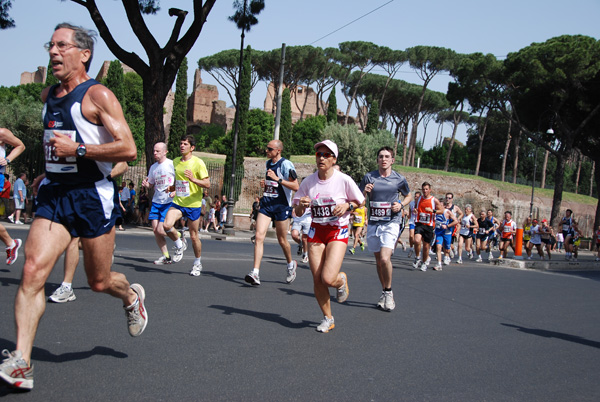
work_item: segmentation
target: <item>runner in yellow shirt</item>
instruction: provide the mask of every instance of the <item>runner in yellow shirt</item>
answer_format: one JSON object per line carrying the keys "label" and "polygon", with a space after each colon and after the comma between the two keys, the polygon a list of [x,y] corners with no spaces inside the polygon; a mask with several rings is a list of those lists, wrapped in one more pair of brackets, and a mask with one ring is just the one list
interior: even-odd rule
{"label": "runner in yellow shirt", "polygon": [[364,206],[357,208],[351,213],[353,219],[352,228],[352,234],[354,238],[354,242],[352,248],[349,249],[350,254],[355,254],[355,249],[359,243],[360,244],[361,250],[364,251],[364,244],[361,239],[362,232],[365,225],[366,215],[366,209]]}
{"label": "runner in yellow shirt", "polygon": [[183,236],[174,227],[175,222],[182,218],[187,218],[189,231],[195,256],[195,260],[190,275],[195,276],[200,276],[202,270],[201,255],[201,242],[199,236],[199,221],[202,208],[203,188],[210,188],[210,179],[204,162],[192,154],[195,148],[195,138],[191,135],[187,135],[180,140],[180,151],[183,156],[173,159],[175,171],[175,186],[169,189],[175,192],[172,204],[166,215],[164,223],[164,229],[168,236],[175,242],[173,262],[178,262],[183,258],[183,253],[188,246]]}

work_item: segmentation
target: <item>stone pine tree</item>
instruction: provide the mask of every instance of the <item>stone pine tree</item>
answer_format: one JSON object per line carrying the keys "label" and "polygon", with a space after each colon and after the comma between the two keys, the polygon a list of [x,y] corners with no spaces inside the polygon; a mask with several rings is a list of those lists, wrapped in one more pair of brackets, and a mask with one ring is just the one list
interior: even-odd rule
{"label": "stone pine tree", "polygon": [[[244,159],[246,152],[246,144],[248,133],[248,113],[250,105],[250,95],[252,83],[251,48],[249,45],[243,55],[243,64],[241,73],[240,90],[240,95],[238,111],[239,115],[236,116],[239,125],[238,130],[238,139],[236,157],[236,170],[235,174],[236,180],[234,191],[234,199],[238,200],[241,189],[242,181],[244,177]],[[225,165],[224,189],[230,189],[231,172],[233,163],[232,154],[227,153]]]}
{"label": "stone pine tree", "polygon": [[9,15],[9,10],[12,5],[12,0],[0,0],[0,29],[6,29],[15,27],[15,23],[13,19]]}
{"label": "stone pine tree", "polygon": [[378,128],[379,120],[379,102],[375,99],[371,104],[368,115],[367,120],[365,131],[368,134],[372,134],[376,132]]}
{"label": "stone pine tree", "polygon": [[170,130],[168,140],[168,158],[173,159],[180,155],[179,148],[180,139],[186,135],[187,129],[187,78],[188,72],[187,57],[185,57],[182,62],[179,69],[176,80],[176,86]]}
{"label": "stone pine tree", "polygon": [[287,88],[285,88],[282,94],[281,108],[280,127],[280,139],[283,143],[284,147],[282,154],[282,156],[288,159],[291,157],[293,148],[292,135],[292,122],[291,99],[290,90]]}
{"label": "stone pine tree", "polygon": [[328,99],[327,118],[327,122],[330,123],[337,123],[337,103],[335,91],[336,91],[335,85],[330,92]]}

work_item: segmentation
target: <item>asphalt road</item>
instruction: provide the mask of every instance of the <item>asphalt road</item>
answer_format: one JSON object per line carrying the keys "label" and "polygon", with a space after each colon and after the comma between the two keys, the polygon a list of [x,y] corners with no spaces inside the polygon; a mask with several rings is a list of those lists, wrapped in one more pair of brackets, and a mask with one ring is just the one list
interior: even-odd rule
{"label": "asphalt road", "polygon": [[[120,301],[88,289],[81,263],[74,284],[77,300],[67,304],[48,304],[34,346],[35,386],[30,393],[16,393],[0,381],[0,396],[7,401],[216,401],[348,400],[357,401],[387,401],[392,400],[441,401],[597,401],[600,394],[600,271],[542,272],[471,263],[446,267],[442,272],[412,270],[407,254],[400,251],[393,257],[396,310],[390,313],[374,308],[381,292],[372,257],[367,251],[345,256],[343,270],[349,274],[350,297],[345,304],[332,303],[337,328],[325,335],[314,331],[322,317],[312,292],[312,278],[306,264],[300,264],[296,282],[285,284],[284,259],[277,243],[266,244],[259,287],[249,287],[242,278],[252,267],[252,243],[211,240],[203,240],[203,276],[188,276],[194,258],[190,248],[181,263],[158,267],[151,263],[159,255],[151,234],[118,233],[114,268],[145,287],[149,324],[142,337],[130,338]],[[23,265],[22,257],[13,267],[0,265],[0,349],[14,349],[13,301]],[[46,294],[50,295],[62,280],[62,259],[47,281]]]}

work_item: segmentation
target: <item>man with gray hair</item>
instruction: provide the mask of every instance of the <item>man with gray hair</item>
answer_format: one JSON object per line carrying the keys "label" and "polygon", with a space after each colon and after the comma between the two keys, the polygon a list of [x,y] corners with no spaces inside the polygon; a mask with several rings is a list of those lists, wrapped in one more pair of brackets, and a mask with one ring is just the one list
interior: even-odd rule
{"label": "man with gray hair", "polygon": [[93,291],[106,293],[121,300],[125,310],[129,335],[140,336],[146,327],[148,318],[144,303],[145,291],[140,284],[130,284],[125,275],[111,270],[115,233],[115,221],[118,214],[118,196],[110,176],[113,162],[134,160],[138,152],[118,99],[110,90],[87,75],[93,52],[94,33],[83,28],[64,23],[58,25],[45,47],[48,51],[53,74],[60,83],[42,90],[44,132],[43,139],[47,183],[40,188],[37,199],[38,207],[26,243],[26,249],[36,251],[27,253],[21,281],[15,300],[15,319],[17,332],[16,351],[2,350],[4,359],[0,366],[0,377],[14,387],[26,390],[33,389],[33,367],[31,363],[31,354],[37,329],[45,308],[44,285],[56,262],[74,237],[80,237],[84,255],[84,264],[89,286]]}

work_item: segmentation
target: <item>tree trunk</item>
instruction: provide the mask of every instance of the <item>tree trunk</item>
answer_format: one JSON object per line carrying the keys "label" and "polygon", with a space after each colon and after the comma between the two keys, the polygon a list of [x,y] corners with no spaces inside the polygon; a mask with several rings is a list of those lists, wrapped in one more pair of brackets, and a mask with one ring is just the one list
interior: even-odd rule
{"label": "tree trunk", "polygon": [[452,151],[458,126],[459,125],[461,120],[461,116],[464,106],[464,105],[461,101],[461,108],[459,113],[457,115],[456,111],[457,107],[455,107],[453,122],[454,123],[453,130],[445,162],[444,169],[447,172],[449,168],[449,164]]}
{"label": "tree trunk", "polygon": [[509,129],[507,133],[507,137],[504,150],[502,163],[501,174],[501,181],[503,182],[505,181],[505,177],[506,163],[508,158],[508,154],[511,140],[512,139],[510,131],[510,126],[509,124]]}
{"label": "tree trunk", "polygon": [[546,150],[544,155],[544,159],[542,169],[542,178],[540,186],[541,189],[545,188],[546,174],[547,167],[549,155],[549,151],[547,150]]}
{"label": "tree trunk", "polygon": [[[600,193],[600,164],[594,161],[593,164],[592,175],[590,176],[595,176],[596,180],[596,185],[597,189]],[[595,231],[600,225],[600,198],[599,196],[595,215],[594,226],[593,230],[595,235]],[[590,182],[590,197],[592,193],[592,192],[591,188],[592,186]]]}
{"label": "tree trunk", "polygon": [[578,166],[576,176],[576,183],[575,194],[578,194],[579,183],[581,170],[582,162],[582,158],[583,160],[581,153],[578,152]]}
{"label": "tree trunk", "polygon": [[[518,164],[519,158],[520,144],[521,130],[518,130],[516,135],[514,139],[514,151],[513,172],[513,183],[516,183],[518,171]],[[513,119],[509,120],[509,131],[512,124],[512,120]]]}
{"label": "tree trunk", "polygon": [[[483,143],[485,136],[487,128],[488,120],[488,115],[486,115],[483,128],[478,134],[479,142],[478,154],[477,159],[475,172],[475,176],[478,176],[479,172],[482,154]],[[481,115],[480,113],[480,117],[481,119]]]}
{"label": "tree trunk", "polygon": [[[592,166],[590,178],[590,183],[589,196],[592,197],[593,191],[593,187],[595,172],[596,163],[593,159],[592,164]],[[600,198],[599,196],[599,200],[600,202]]]}
{"label": "tree trunk", "polygon": [[563,155],[568,154],[563,151],[556,154],[556,161],[555,182],[553,198],[553,203],[551,213],[550,222],[550,226],[554,227],[557,220],[560,216],[560,211],[562,202],[562,198],[564,183],[564,174],[565,166],[566,162]]}
{"label": "tree trunk", "polygon": [[[146,161],[154,161],[153,153],[154,149],[154,145],[158,142],[167,142],[165,135],[163,116],[164,101],[166,97],[154,82],[156,81],[148,77],[143,78],[144,109],[145,131],[145,150]],[[148,171],[152,163],[147,163]]]}

